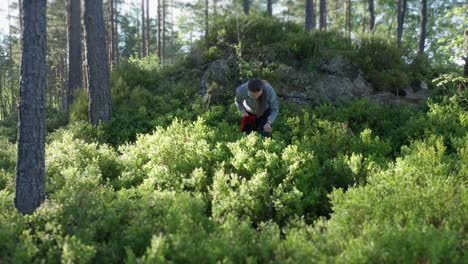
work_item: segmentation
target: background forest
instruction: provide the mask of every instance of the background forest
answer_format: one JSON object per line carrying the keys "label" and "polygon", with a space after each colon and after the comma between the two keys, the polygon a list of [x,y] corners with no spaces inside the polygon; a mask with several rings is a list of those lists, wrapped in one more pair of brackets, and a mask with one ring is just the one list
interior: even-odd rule
{"label": "background forest", "polygon": [[[27,57],[26,19],[32,0],[10,0],[1,4],[0,65],[0,263],[331,263],[467,263],[468,175],[468,4],[455,0],[241,0],[83,0],[44,0],[46,26],[44,102],[45,125],[42,163],[26,159],[21,154],[36,147],[21,147],[22,125],[27,125],[21,102],[28,76],[21,66],[33,61]],[[235,88],[255,76],[269,81],[280,96],[280,114],[273,125],[273,138],[263,138],[255,134],[246,136],[239,132],[240,115],[233,102]],[[20,207],[21,170],[28,162],[42,168],[44,195],[30,212]],[[367,94],[343,97],[328,86],[319,84],[330,75],[362,81],[373,90]],[[422,100],[410,100],[408,91],[426,94]],[[103,30],[91,23],[100,15],[103,19]],[[92,92],[106,90],[110,93],[98,99]],[[385,100],[376,100],[376,95],[387,95]]]}

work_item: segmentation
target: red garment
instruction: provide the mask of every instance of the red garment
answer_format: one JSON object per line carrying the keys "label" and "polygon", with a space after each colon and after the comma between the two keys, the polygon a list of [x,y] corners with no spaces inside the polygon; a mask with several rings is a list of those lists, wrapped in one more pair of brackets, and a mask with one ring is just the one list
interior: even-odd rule
{"label": "red garment", "polygon": [[244,117],[243,117],[241,121],[240,128],[241,131],[244,132],[248,126],[251,130],[256,130],[256,117],[253,115],[249,115]]}

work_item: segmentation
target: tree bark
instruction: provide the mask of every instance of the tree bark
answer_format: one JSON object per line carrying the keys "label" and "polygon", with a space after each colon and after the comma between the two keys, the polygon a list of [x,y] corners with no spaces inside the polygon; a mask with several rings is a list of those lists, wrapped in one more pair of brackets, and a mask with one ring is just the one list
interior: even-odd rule
{"label": "tree bark", "polygon": [[158,0],[157,15],[157,51],[158,55],[159,63],[162,63],[162,49],[161,32],[161,26],[162,22],[161,11],[161,0]]}
{"label": "tree bark", "polygon": [[92,124],[96,125],[100,122],[105,122],[111,120],[111,99],[109,75],[109,69],[106,50],[105,28],[103,18],[103,7],[102,0],[85,0],[85,18],[86,40],[86,46],[88,70],[88,79],[89,85],[88,89],[89,105],[89,119]]}
{"label": "tree bark", "polygon": [[24,29],[22,33],[23,42],[21,67],[20,98],[18,132],[18,149],[16,171],[16,184],[15,205],[19,212],[26,214],[32,214],[37,207],[45,200],[45,137],[46,133],[45,122],[46,68],[46,40],[47,36],[46,29],[46,0],[24,0],[23,5],[23,25]]}
{"label": "tree bark", "polygon": [[320,30],[326,30],[327,25],[326,6],[326,0],[320,0],[320,19],[319,17],[320,25]]}
{"label": "tree bark", "polygon": [[315,24],[315,15],[314,4],[313,0],[306,0],[306,10],[305,28],[307,32],[310,32],[314,30],[316,25]]}
{"label": "tree bark", "polygon": [[166,10],[167,6],[166,4],[166,0],[162,0],[162,39],[162,54],[161,60],[163,65],[165,64],[166,46],[166,37],[165,39],[166,33],[165,35],[166,29]]}
{"label": "tree bark", "polygon": [[115,64],[119,65],[119,50],[118,46],[119,42],[118,23],[118,8],[117,10],[118,5],[118,1],[114,0],[113,1],[114,5],[113,12],[113,16],[114,24],[113,28],[114,32],[113,41],[112,56]]}
{"label": "tree bark", "polygon": [[422,54],[424,53],[425,45],[426,34],[427,18],[427,0],[421,0],[420,13],[420,28],[419,37],[418,54]]}
{"label": "tree bark", "polygon": [[243,6],[244,13],[247,15],[249,14],[250,6],[250,0],[244,0],[243,3],[244,3]]}
{"label": "tree bark", "polygon": [[67,98],[65,108],[68,113],[70,107],[74,100],[75,89],[82,87],[82,60],[81,37],[81,7],[80,0],[68,0],[68,48],[69,52],[68,56],[69,60],[69,77],[67,93]]}
{"label": "tree bark", "polygon": [[141,0],[141,49],[142,57],[143,57],[147,56],[147,52],[146,47],[147,47],[146,40],[146,31],[145,26],[146,28],[146,24],[145,13],[146,15],[145,8],[145,4],[144,6],[145,0]]}
{"label": "tree bark", "polygon": [[397,15],[397,46],[400,47],[401,47],[401,43],[404,25],[404,21],[407,3],[407,0],[398,0]]}
{"label": "tree bark", "polygon": [[374,0],[368,0],[369,16],[369,31],[372,35],[373,34],[375,25],[375,19],[374,4]]}
{"label": "tree bark", "polygon": [[108,0],[108,20],[109,24],[108,41],[107,45],[108,47],[108,54],[109,66],[111,69],[114,63],[114,38],[115,34],[114,30],[114,0]]}
{"label": "tree bark", "polygon": [[146,0],[146,50],[147,56],[150,52],[150,26],[149,9],[149,0]]}
{"label": "tree bark", "polygon": [[271,17],[272,17],[272,0],[267,0],[267,15]]}

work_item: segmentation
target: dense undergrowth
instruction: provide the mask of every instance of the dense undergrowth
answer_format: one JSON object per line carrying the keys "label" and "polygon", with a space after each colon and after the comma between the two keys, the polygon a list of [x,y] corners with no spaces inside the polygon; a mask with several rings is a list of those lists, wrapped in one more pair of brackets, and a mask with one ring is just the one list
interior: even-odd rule
{"label": "dense undergrowth", "polygon": [[[137,65],[124,65],[113,71],[112,80],[114,118],[110,123],[94,127],[86,123],[86,101],[81,94],[72,109],[70,125],[61,127],[60,115],[49,122],[46,152],[47,200],[33,215],[23,216],[14,209],[16,147],[6,133],[0,140],[0,263],[112,263],[116,262],[137,263],[256,263],[260,262],[295,263],[335,262],[340,263],[467,263],[468,169],[468,124],[466,79],[447,77],[437,80],[441,86],[421,109],[375,105],[364,99],[339,107],[328,104],[307,108],[283,103],[270,140],[255,135],[243,136],[238,130],[239,115],[232,102],[205,107],[196,93],[202,70],[187,60],[161,69],[142,69]],[[257,37],[266,42],[276,38],[274,34]]]}

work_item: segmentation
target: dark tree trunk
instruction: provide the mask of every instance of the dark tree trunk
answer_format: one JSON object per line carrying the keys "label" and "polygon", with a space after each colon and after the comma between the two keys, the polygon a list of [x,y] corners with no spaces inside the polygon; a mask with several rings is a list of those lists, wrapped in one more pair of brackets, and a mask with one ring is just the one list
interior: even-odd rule
{"label": "dark tree trunk", "polygon": [[23,42],[21,67],[20,98],[18,132],[18,149],[16,171],[16,186],[15,205],[19,212],[26,214],[31,214],[45,200],[45,137],[46,133],[45,122],[46,68],[46,40],[47,36],[46,29],[46,0],[24,0],[23,5],[23,25],[24,29],[22,33]]}
{"label": "dark tree trunk", "polygon": [[162,46],[161,35],[161,31],[162,27],[161,26],[162,22],[161,11],[161,0],[158,0],[157,15],[157,51],[158,57],[160,64],[162,61]]}
{"label": "dark tree trunk", "polygon": [[320,29],[322,30],[326,30],[327,25],[327,20],[326,13],[327,15],[326,6],[326,0],[320,0],[320,7],[319,5],[320,13],[320,19],[319,17],[320,25]]}
{"label": "dark tree trunk", "polygon": [[145,13],[146,15],[145,8],[145,4],[144,6],[145,0],[141,0],[141,51],[142,57],[143,57],[147,56],[147,52],[146,47],[147,47],[146,40],[146,31],[145,26],[146,28],[146,24]]}
{"label": "dark tree trunk", "polygon": [[404,21],[407,3],[407,0],[398,0],[397,15],[397,46],[400,47],[401,47],[401,43],[404,25]]}
{"label": "dark tree trunk", "polygon": [[75,90],[80,87],[82,87],[82,61],[81,38],[81,7],[80,0],[68,0],[68,31],[69,63],[69,77],[67,93],[67,99],[65,107],[68,112],[69,106],[73,103]]}
{"label": "dark tree trunk", "polygon": [[111,118],[111,99],[109,75],[109,70],[106,49],[105,28],[103,18],[103,7],[102,0],[85,0],[85,18],[86,40],[86,46],[88,70],[88,79],[89,85],[88,89],[89,105],[89,117],[90,121],[94,126],[101,122],[109,121]]}
{"label": "dark tree trunk", "polygon": [[243,3],[244,3],[243,6],[244,13],[247,15],[249,14],[250,6],[250,0],[244,0]]}
{"label": "dark tree trunk", "polygon": [[209,33],[209,0],[205,0],[205,37],[207,37]]}
{"label": "dark tree trunk", "polygon": [[315,24],[315,18],[314,1],[312,0],[306,0],[306,14],[305,25],[306,31],[310,32],[314,30],[316,25]]}
{"label": "dark tree trunk", "polygon": [[374,0],[368,0],[369,16],[369,32],[372,33],[374,32],[375,22],[374,2]]}
{"label": "dark tree trunk", "polygon": [[421,0],[420,15],[420,27],[419,38],[418,53],[420,54],[424,53],[425,45],[426,34],[427,18],[427,0]]}
{"label": "dark tree trunk", "polygon": [[349,38],[351,38],[352,25],[351,18],[351,0],[345,0],[345,8],[344,6],[345,14],[345,28],[346,36]]}
{"label": "dark tree trunk", "polygon": [[271,17],[272,17],[272,0],[267,0],[267,15]]}

